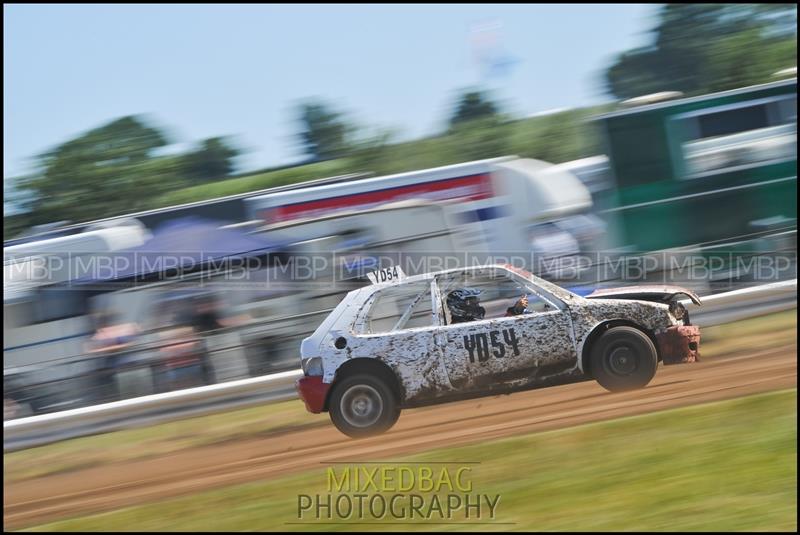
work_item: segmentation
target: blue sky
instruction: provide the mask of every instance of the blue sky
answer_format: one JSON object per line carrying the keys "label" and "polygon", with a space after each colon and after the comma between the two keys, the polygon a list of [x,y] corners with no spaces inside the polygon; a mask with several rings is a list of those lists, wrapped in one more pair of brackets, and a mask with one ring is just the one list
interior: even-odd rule
{"label": "blue sky", "polygon": [[156,124],[165,128],[178,148],[207,137],[230,134],[248,153],[239,160],[241,171],[300,160],[293,107],[305,98],[323,97],[363,125],[395,128],[404,140],[428,135],[442,128],[458,90],[481,82],[473,47],[474,25],[490,23],[501,28],[495,33],[504,51],[518,61],[508,76],[493,80],[491,86],[512,114],[527,115],[551,109],[587,105],[609,100],[602,90],[601,73],[615,54],[647,42],[647,31],[654,26],[658,5],[417,5],[4,5],[4,178],[28,171],[33,155],[112,119],[129,114],[148,114]]}

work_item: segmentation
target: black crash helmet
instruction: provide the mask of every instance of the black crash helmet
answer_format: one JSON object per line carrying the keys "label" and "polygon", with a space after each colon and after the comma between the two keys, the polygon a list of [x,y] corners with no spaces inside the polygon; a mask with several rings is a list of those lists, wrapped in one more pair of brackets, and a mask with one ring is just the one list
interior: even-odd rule
{"label": "black crash helmet", "polygon": [[449,293],[447,297],[446,303],[453,317],[461,319],[463,321],[469,321],[482,319],[485,313],[484,309],[479,304],[479,297],[481,290],[470,288],[460,288]]}

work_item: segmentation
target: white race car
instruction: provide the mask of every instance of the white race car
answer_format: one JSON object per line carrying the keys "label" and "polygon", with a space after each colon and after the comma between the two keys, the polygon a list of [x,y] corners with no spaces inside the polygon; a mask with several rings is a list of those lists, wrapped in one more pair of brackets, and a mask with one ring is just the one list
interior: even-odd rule
{"label": "white race car", "polygon": [[565,382],[575,378],[594,378],[610,392],[641,388],[650,382],[660,361],[667,365],[698,360],[700,328],[690,325],[688,314],[680,299],[683,295],[699,306],[699,298],[691,291],[676,287],[631,287],[598,291],[584,298],[520,269],[502,264],[444,271],[405,278],[395,267],[374,274],[374,284],[350,292],[311,336],[301,342],[303,376],[296,387],[310,413],[328,412],[339,431],[356,438],[386,431],[397,421],[401,408],[437,403],[461,398],[495,394],[528,387]]}

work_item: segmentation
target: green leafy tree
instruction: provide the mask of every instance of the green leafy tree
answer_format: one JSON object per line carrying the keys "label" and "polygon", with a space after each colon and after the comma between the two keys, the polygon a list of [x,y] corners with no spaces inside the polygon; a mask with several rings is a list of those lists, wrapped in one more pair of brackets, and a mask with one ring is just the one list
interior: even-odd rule
{"label": "green leafy tree", "polygon": [[591,117],[610,110],[609,106],[604,105],[591,108],[575,109],[529,118],[513,123],[512,146],[510,152],[521,157],[528,157],[542,160],[552,163],[561,163],[603,153],[596,125],[591,124]]}
{"label": "green leafy tree", "polygon": [[709,55],[714,59],[709,64],[709,75],[707,85],[708,91],[721,91],[727,89],[771,81],[773,73],[789,65],[793,65],[796,60],[796,42],[785,40],[760,50],[754,50],[751,45],[759,40],[759,30],[752,29],[722,38],[711,45]]}
{"label": "green leafy tree", "polygon": [[389,174],[397,171],[393,166],[393,150],[397,132],[391,129],[382,128],[356,142],[349,158],[353,171],[369,172],[377,175]]}
{"label": "green leafy tree", "polygon": [[499,106],[491,100],[485,91],[472,90],[466,91],[460,96],[449,121],[450,127],[453,128],[460,124],[467,123],[480,119],[484,119],[493,117],[499,114]]}
{"label": "green leafy tree", "polygon": [[311,102],[300,105],[298,115],[301,128],[299,136],[305,153],[314,161],[326,160],[347,155],[351,149],[350,139],[355,128],[347,122],[343,114],[330,108],[327,104],[319,102]]}
{"label": "green leafy tree", "polygon": [[142,117],[123,117],[90,131],[39,156],[38,161],[40,173],[19,181],[18,187],[32,196],[32,224],[61,220],[82,221],[121,214],[147,205],[149,199],[172,188],[184,185],[181,175],[183,163],[179,157],[155,157],[154,151],[167,145],[167,140],[161,131],[146,124]]}
{"label": "green leafy tree", "polygon": [[511,154],[511,132],[509,124],[504,118],[498,115],[492,115],[459,123],[450,130],[448,136],[450,151],[459,156],[460,161],[466,161],[505,156]]}
{"label": "green leafy tree", "polygon": [[192,182],[207,182],[227,177],[235,170],[234,159],[241,153],[227,139],[220,137],[213,137],[203,141],[197,149],[185,155],[184,159],[186,172]]}
{"label": "green leafy tree", "polygon": [[657,27],[652,30],[652,45],[622,53],[606,72],[607,91],[620,98],[627,98],[665,90],[678,90],[690,95],[728,89],[770,81],[773,72],[796,65],[796,24],[797,10],[795,4],[667,4],[660,10]]}
{"label": "green leafy tree", "polygon": [[461,92],[455,104],[449,120],[449,128],[445,134],[446,148],[442,152],[442,157],[446,160],[452,159],[448,155],[454,155],[458,161],[475,160],[507,155],[510,149],[510,131],[508,127],[509,120],[500,112],[500,107],[489,96],[487,92],[480,90],[469,90]]}
{"label": "green leafy tree", "polygon": [[19,176],[19,178],[4,178],[4,239],[9,239],[18,235],[25,229],[30,226],[32,197],[19,188],[19,184],[26,179]]}

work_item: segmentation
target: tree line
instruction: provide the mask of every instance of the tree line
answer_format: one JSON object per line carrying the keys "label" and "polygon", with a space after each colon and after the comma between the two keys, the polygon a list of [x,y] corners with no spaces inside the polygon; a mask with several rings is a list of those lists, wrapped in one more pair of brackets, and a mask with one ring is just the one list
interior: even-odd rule
{"label": "tree line", "polygon": [[[141,116],[128,116],[109,122],[36,157],[36,171],[29,176],[12,178],[13,188],[3,187],[20,213],[4,217],[4,237],[10,237],[31,226],[56,221],[80,222],[156,207],[172,193],[229,179],[236,171],[236,158],[243,153],[229,137],[206,138],[184,153],[170,154],[165,149],[172,143],[165,131]],[[301,103],[296,110],[297,139],[308,165],[341,160],[341,169],[386,174],[511,154],[557,163],[601,153],[599,138],[585,120],[605,107],[569,111],[544,117],[525,119],[511,117],[489,93],[479,88],[463,90],[454,102],[444,130],[430,138],[400,143],[394,129],[357,126],[346,113],[319,99]],[[768,81],[774,71],[796,64],[796,4],[668,4],[662,7],[648,46],[620,54],[603,75],[607,92],[618,99],[667,90],[679,90],[690,96]],[[307,179],[308,173],[299,173],[297,180]]]}

